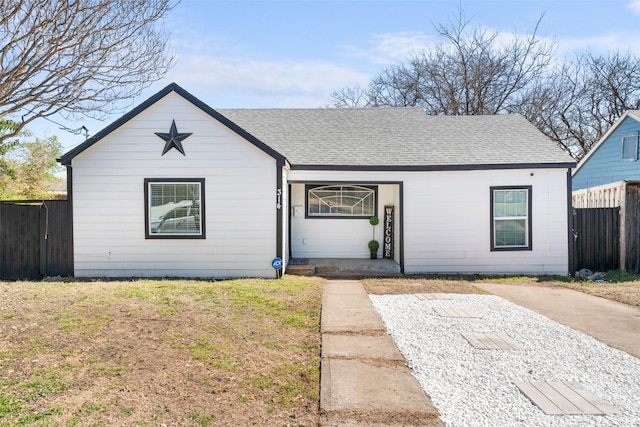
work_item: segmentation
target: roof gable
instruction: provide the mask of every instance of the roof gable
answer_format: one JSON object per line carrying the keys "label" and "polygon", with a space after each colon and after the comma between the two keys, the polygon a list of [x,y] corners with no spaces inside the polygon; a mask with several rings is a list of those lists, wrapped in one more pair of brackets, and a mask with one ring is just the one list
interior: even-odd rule
{"label": "roof gable", "polygon": [[598,150],[603,143],[614,133],[620,124],[627,118],[634,120],[640,123],[640,110],[627,110],[605,133],[600,139],[585,156],[578,164],[574,172],[574,175],[581,169]]}
{"label": "roof gable", "polygon": [[572,182],[573,191],[625,180],[640,180],[640,172],[637,159],[623,159],[623,138],[629,136],[635,137],[630,141],[632,145],[634,139],[636,144],[640,133],[640,111],[631,110],[624,113],[611,127],[583,159],[573,173]]}
{"label": "roof gable", "polygon": [[109,125],[81,144],[72,149],[63,155],[57,160],[63,165],[71,165],[72,159],[92,146],[155,104],[170,93],[174,92],[225,126],[275,159],[281,164],[284,162],[284,156],[277,152],[213,109],[195,97],[175,83],[171,83],[163,89]]}

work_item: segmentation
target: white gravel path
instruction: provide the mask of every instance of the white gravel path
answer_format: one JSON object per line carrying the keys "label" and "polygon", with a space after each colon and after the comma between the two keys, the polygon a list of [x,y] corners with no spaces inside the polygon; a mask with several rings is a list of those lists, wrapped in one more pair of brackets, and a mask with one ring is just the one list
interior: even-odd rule
{"label": "white gravel path", "polygon": [[[496,426],[619,426],[640,427],[640,361],[624,352],[611,348],[588,336],[499,297],[490,295],[452,295],[450,300],[422,300],[414,295],[370,295],[371,300],[390,334],[405,357],[415,376],[440,412],[442,421],[449,427]],[[622,413],[616,415],[546,415],[518,390],[514,383],[519,381],[568,381],[580,383],[583,387],[606,401]],[[487,333],[505,332],[526,349],[520,351],[508,350],[481,350],[475,348],[460,334],[464,331]],[[432,309],[439,306],[459,307],[478,313],[482,318],[451,318],[438,316]]]}

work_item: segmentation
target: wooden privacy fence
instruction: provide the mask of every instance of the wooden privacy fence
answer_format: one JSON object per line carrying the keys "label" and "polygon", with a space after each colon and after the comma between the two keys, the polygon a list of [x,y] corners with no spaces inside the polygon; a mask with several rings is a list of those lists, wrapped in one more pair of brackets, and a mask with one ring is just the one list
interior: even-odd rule
{"label": "wooden privacy fence", "polygon": [[[577,243],[576,249],[585,245],[589,245],[590,249],[585,248],[585,251],[597,251],[601,254],[604,245],[607,250],[611,250],[613,243],[610,239],[617,233],[618,237],[618,264],[606,263],[607,267],[624,270],[633,273],[640,274],[640,181],[634,180],[626,180],[574,191],[572,197],[572,203],[579,215],[594,216],[590,219],[585,219],[581,216],[576,216],[577,221],[588,221],[585,226],[591,225],[592,229],[577,231],[578,236],[588,234],[592,236]],[[608,226],[604,219],[594,220],[596,215],[607,215],[603,213],[587,213],[591,211],[595,212],[603,208],[619,208],[618,225],[617,229]],[[615,221],[615,214],[611,213],[610,221]],[[576,269],[582,268],[580,264],[575,264]]]}
{"label": "wooden privacy fence", "polygon": [[0,202],[0,279],[10,280],[29,279],[38,279],[48,276],[73,276],[73,268],[72,219],[71,214],[70,203],[65,200],[49,200],[45,201],[6,201]]}
{"label": "wooden privacy fence", "polygon": [[624,201],[623,210],[621,217],[622,224],[621,231],[621,261],[620,268],[626,271],[638,274],[640,273],[640,182],[635,181],[625,183]]}
{"label": "wooden privacy fence", "polygon": [[620,208],[596,208],[574,209],[574,236],[575,240],[574,255],[574,267],[578,270],[582,268],[587,268],[593,271],[606,271],[620,268]]}

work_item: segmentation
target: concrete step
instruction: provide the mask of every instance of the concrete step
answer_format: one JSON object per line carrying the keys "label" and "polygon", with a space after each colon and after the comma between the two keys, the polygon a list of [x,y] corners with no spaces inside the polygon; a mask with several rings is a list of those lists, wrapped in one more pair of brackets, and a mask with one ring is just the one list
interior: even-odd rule
{"label": "concrete step", "polygon": [[286,273],[291,274],[304,275],[309,276],[314,275],[324,277],[392,277],[401,275],[400,265],[393,260],[387,259],[383,259],[337,258],[311,258],[307,260],[303,260],[304,264],[290,263],[287,266]]}

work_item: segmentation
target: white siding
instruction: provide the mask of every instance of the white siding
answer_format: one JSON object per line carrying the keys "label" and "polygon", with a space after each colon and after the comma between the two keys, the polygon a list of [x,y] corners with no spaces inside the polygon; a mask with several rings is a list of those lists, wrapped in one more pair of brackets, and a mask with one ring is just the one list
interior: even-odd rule
{"label": "white siding", "polygon": [[[175,93],[171,93],[127,123],[73,159],[74,258],[75,276],[111,276],[116,277],[139,276],[228,277],[251,276],[274,277],[271,261],[275,255],[276,215],[274,191],[276,187],[276,161],[228,129]],[[206,239],[145,239],[144,178],[205,178]],[[186,157],[174,149],[161,156],[165,142],[154,132],[167,132],[174,118],[179,132],[194,133],[183,141]]]}
{"label": "white siding", "polygon": [[[404,183],[403,213],[396,202],[396,217],[404,216],[404,265],[406,273],[474,273],[497,274],[568,274],[568,242],[567,171],[563,169],[533,169],[529,170],[512,170],[380,173],[292,171],[288,179],[294,181],[365,181],[370,183],[399,181]],[[293,218],[292,223],[292,249],[295,257],[343,256],[366,257],[366,241],[371,235],[371,227],[366,220],[309,220]],[[490,186],[513,186],[532,186],[532,251],[490,251]],[[295,185],[292,189],[292,205],[304,204],[304,185]],[[306,246],[300,241],[307,237]],[[396,258],[400,249],[396,245]],[[336,248],[334,256],[330,248]],[[399,226],[395,232],[399,236]]]}

